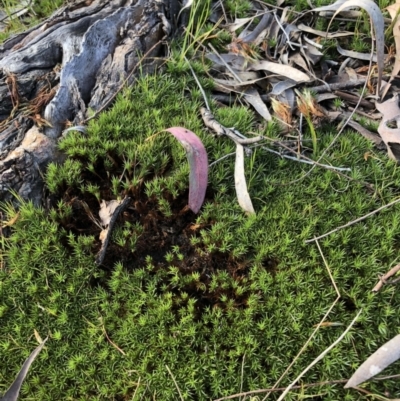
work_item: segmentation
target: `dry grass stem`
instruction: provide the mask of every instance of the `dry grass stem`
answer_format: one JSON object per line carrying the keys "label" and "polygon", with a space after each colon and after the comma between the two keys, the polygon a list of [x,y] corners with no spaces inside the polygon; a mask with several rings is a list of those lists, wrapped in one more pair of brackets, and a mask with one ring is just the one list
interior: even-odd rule
{"label": "dry grass stem", "polygon": [[310,243],[314,241],[318,240],[327,236],[342,229],[346,228],[363,220],[385,209],[394,205],[395,204],[400,202],[400,198],[399,198],[385,205],[384,205],[373,211],[361,217],[351,221],[330,231],[329,232],[314,238],[305,241],[305,243]]}
{"label": "dry grass stem", "polygon": [[327,348],[309,365],[299,374],[296,378],[285,390],[278,399],[278,401],[282,401],[292,388],[304,374],[305,374],[314,366],[321,360],[340,342],[350,330],[358,318],[362,311],[363,310],[360,310],[350,324],[338,339],[334,342]]}

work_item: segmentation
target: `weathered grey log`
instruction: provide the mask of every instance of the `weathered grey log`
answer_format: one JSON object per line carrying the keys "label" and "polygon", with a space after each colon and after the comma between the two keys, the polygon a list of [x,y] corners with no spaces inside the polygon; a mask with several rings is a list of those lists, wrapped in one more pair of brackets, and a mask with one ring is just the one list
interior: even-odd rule
{"label": "weathered grey log", "polygon": [[[0,164],[0,200],[13,200],[11,190],[39,205],[42,200],[43,174],[49,161],[62,161],[62,156],[57,150],[57,141],[65,127],[67,122],[78,125],[88,118],[87,109],[99,111],[106,105],[128,77],[131,84],[135,78],[130,75],[140,61],[140,56],[147,53],[146,62],[159,54],[162,42],[170,31],[173,19],[179,10],[177,0],[76,0],[39,25],[6,41],[0,48],[0,121]],[[48,104],[40,112],[31,105],[40,96],[47,98]]]}

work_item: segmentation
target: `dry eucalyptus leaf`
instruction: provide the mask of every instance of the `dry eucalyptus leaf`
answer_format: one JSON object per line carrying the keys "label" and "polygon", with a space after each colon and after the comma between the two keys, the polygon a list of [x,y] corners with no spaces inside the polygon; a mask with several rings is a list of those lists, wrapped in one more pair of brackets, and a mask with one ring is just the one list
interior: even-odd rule
{"label": "dry eucalyptus leaf", "polygon": [[101,220],[101,223],[103,227],[107,227],[108,226],[116,208],[120,205],[122,201],[113,200],[109,201],[102,200],[101,205],[100,211],[99,212],[99,216]]}
{"label": "dry eucalyptus leaf", "polygon": [[305,70],[309,70],[308,66],[302,55],[301,56],[300,52],[295,52],[290,55],[289,60],[291,64],[293,63]]}
{"label": "dry eucalyptus leaf", "polygon": [[343,388],[350,388],[355,387],[379,373],[388,366],[399,359],[400,359],[400,335],[398,335],[386,343],[382,346],[365,361],[356,371]]}
{"label": "dry eucalyptus leaf", "polygon": [[391,85],[390,81],[399,74],[400,70],[400,20],[399,16],[400,4],[400,0],[398,0],[393,4],[386,8],[389,12],[391,17],[394,22],[393,27],[393,34],[395,42],[396,51],[396,55],[394,64],[389,82],[385,87],[382,94],[382,98],[384,98]]}
{"label": "dry eucalyptus leaf", "polygon": [[355,32],[347,32],[347,31],[332,33],[327,33],[327,32],[314,29],[302,23],[298,25],[299,29],[305,32],[313,34],[327,39],[331,39],[340,37],[353,36]]}
{"label": "dry eucalyptus leaf", "polygon": [[47,337],[30,355],[26,360],[23,365],[15,380],[7,391],[1,399],[0,397],[0,401],[17,401],[20,390],[24,380],[29,371],[30,367],[37,356],[44,346],[47,340]]}
{"label": "dry eucalyptus leaf", "polygon": [[347,9],[357,7],[364,9],[369,14],[375,33],[378,76],[377,90],[380,94],[384,63],[384,49],[385,45],[384,30],[384,19],[381,11],[378,5],[373,0],[338,0],[332,5],[315,8],[313,11],[335,11],[330,23],[329,22],[328,31],[332,21],[336,16],[340,12]]}
{"label": "dry eucalyptus leaf", "polygon": [[214,63],[214,66],[221,67],[221,66],[225,67],[225,64],[229,65],[230,67],[240,71],[244,70],[247,63],[246,59],[242,56],[234,54],[218,54],[220,55],[212,54],[207,54],[207,58]]}
{"label": "dry eucalyptus leaf", "polygon": [[273,88],[273,89],[270,93],[270,95],[280,95],[288,89],[289,89],[297,85],[297,82],[290,79],[286,79],[286,80],[278,82],[274,84],[272,84]]}
{"label": "dry eucalyptus leaf", "polygon": [[249,67],[250,70],[257,70],[255,71],[263,70],[267,71],[284,76],[293,80],[297,82],[297,83],[302,82],[308,82],[312,79],[308,75],[295,68],[290,66],[267,61],[263,60],[250,64]]}
{"label": "dry eucalyptus leaf", "polygon": [[[355,51],[343,49],[338,43],[337,45],[337,49],[340,54],[344,56],[362,60],[369,61],[371,58],[371,54],[369,53],[363,53]],[[372,58],[373,62],[377,62],[377,57],[375,53]]]}
{"label": "dry eucalyptus leaf", "polygon": [[236,31],[238,29],[249,23],[253,18],[236,18],[234,22],[229,24],[227,24],[224,26],[228,31],[232,33]]}
{"label": "dry eucalyptus leaf", "polygon": [[258,92],[255,88],[251,87],[248,87],[244,93],[244,96],[247,102],[251,104],[258,113],[267,121],[271,121],[272,119],[267,107],[266,106]]}
{"label": "dry eucalyptus leaf", "polygon": [[251,214],[255,213],[249,193],[248,193],[244,169],[244,151],[243,146],[237,143],[236,146],[236,151],[235,172],[234,174],[235,186],[238,202],[241,207],[246,213]]}

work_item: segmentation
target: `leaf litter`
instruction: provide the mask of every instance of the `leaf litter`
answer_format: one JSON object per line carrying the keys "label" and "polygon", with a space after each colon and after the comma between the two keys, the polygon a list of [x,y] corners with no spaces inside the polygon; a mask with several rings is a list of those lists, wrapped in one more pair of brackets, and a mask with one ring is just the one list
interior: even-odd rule
{"label": "leaf litter", "polygon": [[[384,76],[384,69],[390,65],[390,54],[385,54],[385,31],[388,27],[388,20],[377,5],[371,0],[339,0],[330,5],[311,9],[301,13],[292,14],[290,7],[281,8],[253,2],[253,16],[228,20],[225,11],[219,9],[219,16],[226,23],[219,25],[233,36],[231,42],[218,52],[211,44],[203,48],[205,57],[212,63],[210,75],[216,85],[212,96],[221,103],[245,102],[257,112],[261,126],[267,126],[272,120],[277,122],[283,136],[297,134],[298,140],[295,151],[297,160],[305,160],[311,150],[303,140],[301,120],[304,118],[311,133],[314,153],[318,150],[317,128],[324,123],[330,122],[342,130],[347,125],[371,141],[381,150],[386,148],[390,157],[400,160],[400,134],[397,140],[397,127],[388,126],[385,112],[386,104],[380,102],[396,95],[396,87],[390,88],[400,67],[396,56],[391,77]],[[362,52],[351,48],[356,33],[338,28],[335,33],[331,28],[336,20],[356,21],[362,14],[360,10],[367,13],[370,20],[371,51]],[[226,135],[237,144],[244,145],[247,136],[221,126],[207,106],[201,112],[205,125],[219,135]],[[397,15],[400,7],[400,0],[387,8],[392,18],[392,25],[396,46],[396,55],[400,50],[400,35]],[[240,188],[245,188],[245,175],[241,174],[241,184],[237,185],[238,177],[235,173],[235,184],[238,195],[239,204],[243,204],[243,197],[252,196]],[[369,123],[376,119],[376,108],[381,113],[378,118],[383,118],[378,132],[371,132]],[[327,20],[327,31],[315,29],[312,25],[318,18]],[[336,45],[327,52],[327,39]],[[252,206],[243,208],[247,213]],[[214,14],[218,13],[218,8],[214,6]],[[344,27],[341,23],[334,26]],[[337,52],[333,58],[331,52]],[[398,145],[399,150],[393,150]]]}

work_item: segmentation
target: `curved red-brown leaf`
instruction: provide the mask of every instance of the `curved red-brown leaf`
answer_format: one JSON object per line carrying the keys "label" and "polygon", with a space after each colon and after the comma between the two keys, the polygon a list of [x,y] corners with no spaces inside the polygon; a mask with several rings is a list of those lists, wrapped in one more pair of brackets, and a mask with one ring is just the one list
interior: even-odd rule
{"label": "curved red-brown leaf", "polygon": [[189,207],[194,213],[198,213],[204,201],[208,182],[208,160],[207,153],[203,144],[199,137],[191,131],[183,127],[172,127],[165,130],[174,136],[181,144],[184,148],[186,152],[190,168],[189,185]]}

